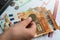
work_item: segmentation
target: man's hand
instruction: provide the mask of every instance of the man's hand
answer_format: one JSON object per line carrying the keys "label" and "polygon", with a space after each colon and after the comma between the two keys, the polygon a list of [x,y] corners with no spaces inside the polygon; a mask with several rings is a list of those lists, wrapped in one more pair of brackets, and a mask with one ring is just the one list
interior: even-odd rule
{"label": "man's hand", "polygon": [[36,26],[35,22],[33,22],[31,17],[30,17],[26,19],[25,20],[20,22],[20,23],[15,24],[17,25],[13,25],[15,26],[9,29],[10,30],[9,34],[7,30],[7,33],[5,33],[5,35],[3,34],[4,35],[2,37],[6,39],[6,38],[7,37],[3,37],[6,36],[8,34],[9,36],[8,35],[7,38],[8,38],[10,36],[9,40],[10,39],[17,40],[29,40],[34,37],[36,30]]}

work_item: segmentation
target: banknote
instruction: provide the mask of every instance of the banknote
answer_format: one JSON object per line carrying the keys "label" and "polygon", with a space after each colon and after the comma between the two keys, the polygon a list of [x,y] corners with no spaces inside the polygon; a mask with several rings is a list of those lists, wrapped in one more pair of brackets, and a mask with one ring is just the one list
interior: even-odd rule
{"label": "banknote", "polygon": [[54,30],[58,29],[58,26],[50,10],[46,11],[45,13],[43,13],[45,16],[46,20],[47,20],[49,25],[52,30]]}
{"label": "banknote", "polygon": [[32,20],[36,23],[37,27],[36,28],[37,32],[36,30],[37,34],[43,33],[41,32],[44,32],[44,30],[43,26],[40,22],[38,18],[37,18],[35,14],[31,14],[28,16],[32,18]]}

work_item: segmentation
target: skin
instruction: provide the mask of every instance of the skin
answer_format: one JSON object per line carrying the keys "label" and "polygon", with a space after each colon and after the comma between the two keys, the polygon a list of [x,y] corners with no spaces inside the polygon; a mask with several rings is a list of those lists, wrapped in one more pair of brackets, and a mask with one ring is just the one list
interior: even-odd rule
{"label": "skin", "polygon": [[[36,26],[35,22],[33,22],[31,17],[30,17],[26,19],[21,22],[20,22],[15,25],[10,25],[12,26],[8,31],[4,32],[4,34],[0,36],[0,40],[30,40],[34,37],[36,30]],[[29,26],[29,24],[30,24],[30,25]],[[27,28],[27,26],[28,26],[28,27]]]}

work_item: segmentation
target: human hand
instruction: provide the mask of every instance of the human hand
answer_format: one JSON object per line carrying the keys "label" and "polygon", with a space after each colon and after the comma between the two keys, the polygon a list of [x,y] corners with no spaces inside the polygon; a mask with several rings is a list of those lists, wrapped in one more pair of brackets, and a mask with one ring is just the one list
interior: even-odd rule
{"label": "human hand", "polygon": [[20,22],[15,25],[14,26],[11,30],[12,31],[13,39],[16,40],[14,39],[25,40],[29,40],[34,37],[36,30],[36,26],[35,22],[33,22],[31,17],[30,17],[26,19],[21,22]]}

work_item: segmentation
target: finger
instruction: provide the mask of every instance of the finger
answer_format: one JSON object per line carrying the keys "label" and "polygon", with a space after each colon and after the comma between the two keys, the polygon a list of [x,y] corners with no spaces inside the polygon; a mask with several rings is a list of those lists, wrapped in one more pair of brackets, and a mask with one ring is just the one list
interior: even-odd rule
{"label": "finger", "polygon": [[29,34],[30,32],[31,37],[34,37],[36,30],[36,26],[35,22],[32,22],[32,24],[30,28],[28,30]]}
{"label": "finger", "polygon": [[19,23],[19,25],[22,27],[26,27],[30,22],[31,24],[32,18],[30,17],[25,20]]}
{"label": "finger", "polygon": [[35,31],[36,29],[36,23],[34,22],[32,22],[31,28],[28,30],[32,30]]}

